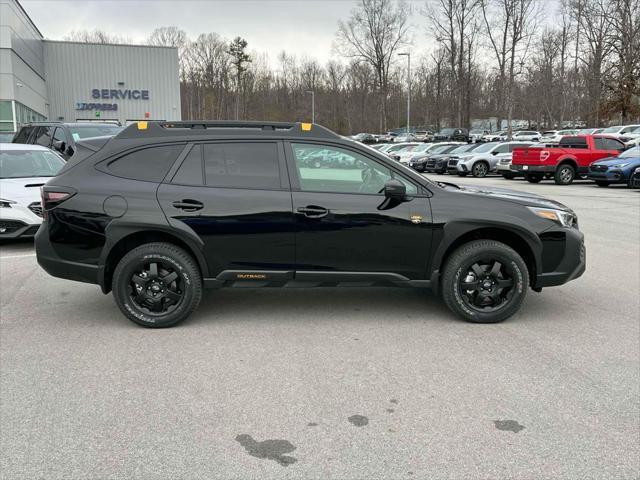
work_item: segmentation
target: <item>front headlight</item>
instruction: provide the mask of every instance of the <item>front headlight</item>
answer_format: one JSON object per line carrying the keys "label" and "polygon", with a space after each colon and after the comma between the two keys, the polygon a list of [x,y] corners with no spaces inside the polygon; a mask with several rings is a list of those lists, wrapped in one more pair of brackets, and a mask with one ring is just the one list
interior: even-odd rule
{"label": "front headlight", "polygon": [[564,227],[569,228],[573,227],[577,222],[577,217],[574,213],[562,210],[533,207],[527,207],[536,215],[542,218],[546,219],[551,220]]}
{"label": "front headlight", "polygon": [[631,162],[625,162],[627,163],[622,163],[613,165],[610,167],[615,168],[623,168],[627,166]]}
{"label": "front headlight", "polygon": [[11,205],[17,203],[14,201],[8,200],[0,198],[0,208],[11,208]]}

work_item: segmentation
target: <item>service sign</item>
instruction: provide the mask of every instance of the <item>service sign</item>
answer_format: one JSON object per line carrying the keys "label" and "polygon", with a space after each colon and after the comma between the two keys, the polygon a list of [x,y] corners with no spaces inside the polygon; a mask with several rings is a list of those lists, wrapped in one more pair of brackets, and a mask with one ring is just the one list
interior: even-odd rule
{"label": "service sign", "polygon": [[[91,98],[94,100],[90,102],[76,102],[76,110],[93,111],[118,111],[118,104],[113,102],[115,100],[149,100],[149,90],[143,89],[105,89],[95,88],[91,90]],[[112,102],[99,102],[99,100],[109,100]]]}

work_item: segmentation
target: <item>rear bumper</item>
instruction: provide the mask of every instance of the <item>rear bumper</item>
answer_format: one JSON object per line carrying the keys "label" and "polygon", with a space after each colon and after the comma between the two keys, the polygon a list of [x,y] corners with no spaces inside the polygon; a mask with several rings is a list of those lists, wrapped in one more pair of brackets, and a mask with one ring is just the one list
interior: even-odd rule
{"label": "rear bumper", "polygon": [[555,165],[551,166],[547,165],[515,165],[511,164],[510,170],[520,174],[531,173],[553,173],[556,169]]}
{"label": "rear bumper", "polygon": [[98,274],[99,270],[98,266],[94,265],[64,260],[59,257],[54,250],[50,242],[48,230],[45,225],[39,229],[35,237],[36,256],[38,263],[46,272],[55,277],[87,283],[99,284]]}
{"label": "rear bumper", "polygon": [[564,254],[561,261],[553,271],[540,273],[537,275],[534,287],[539,288],[562,285],[581,276],[586,271],[586,248],[584,242],[584,236],[578,229],[566,229],[566,241],[564,244]]}

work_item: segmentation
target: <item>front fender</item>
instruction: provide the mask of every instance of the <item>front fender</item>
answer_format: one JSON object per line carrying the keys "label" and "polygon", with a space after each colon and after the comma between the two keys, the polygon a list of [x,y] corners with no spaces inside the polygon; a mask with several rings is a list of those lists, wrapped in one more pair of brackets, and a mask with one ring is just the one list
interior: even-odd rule
{"label": "front fender", "polygon": [[524,247],[531,253],[535,266],[536,272],[542,271],[542,261],[541,256],[542,242],[536,233],[520,225],[512,219],[479,220],[473,219],[460,219],[446,223],[440,231],[434,232],[433,244],[434,250],[429,276],[434,290],[437,292],[443,262],[455,247],[460,244],[460,239],[472,240],[476,234],[481,238],[493,237],[505,232],[512,238],[523,243]]}

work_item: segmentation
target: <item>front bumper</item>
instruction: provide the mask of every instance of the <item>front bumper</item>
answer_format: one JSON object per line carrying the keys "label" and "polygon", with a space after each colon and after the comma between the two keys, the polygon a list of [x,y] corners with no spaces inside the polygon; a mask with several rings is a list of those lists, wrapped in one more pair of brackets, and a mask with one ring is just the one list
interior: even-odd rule
{"label": "front bumper", "polygon": [[496,166],[496,171],[499,172],[510,172],[511,170],[511,165],[510,163],[504,164],[498,163]]}
{"label": "front bumper", "polygon": [[586,271],[586,249],[584,241],[584,234],[575,228],[564,229],[560,232],[565,233],[564,242],[552,242],[558,244],[551,247],[555,249],[563,247],[564,251],[549,252],[545,251],[545,255],[558,255],[561,259],[558,264],[554,266],[553,270],[546,272],[541,272],[537,274],[534,287],[539,288],[562,285],[581,276]]}
{"label": "front bumper", "polygon": [[19,204],[13,204],[9,208],[0,208],[0,239],[12,239],[33,237],[42,223],[42,219],[27,207]]}
{"label": "front bumper", "polygon": [[611,183],[627,183],[627,178],[622,171],[617,169],[602,171],[595,171],[589,170],[587,178],[594,181],[605,181]]}

